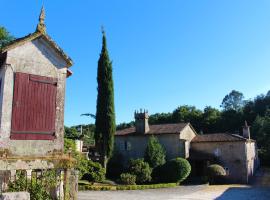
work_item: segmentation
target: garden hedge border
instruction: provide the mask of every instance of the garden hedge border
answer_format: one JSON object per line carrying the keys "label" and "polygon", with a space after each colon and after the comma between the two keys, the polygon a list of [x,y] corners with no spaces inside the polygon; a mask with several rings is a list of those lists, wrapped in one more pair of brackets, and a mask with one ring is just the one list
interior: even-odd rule
{"label": "garden hedge border", "polygon": [[79,185],[79,189],[80,191],[89,190],[99,191],[110,190],[139,190],[150,189],[167,188],[175,187],[179,185],[178,183],[163,183],[165,184],[160,184],[142,185],[118,185],[114,186],[102,185],[90,185],[86,184],[82,185]]}

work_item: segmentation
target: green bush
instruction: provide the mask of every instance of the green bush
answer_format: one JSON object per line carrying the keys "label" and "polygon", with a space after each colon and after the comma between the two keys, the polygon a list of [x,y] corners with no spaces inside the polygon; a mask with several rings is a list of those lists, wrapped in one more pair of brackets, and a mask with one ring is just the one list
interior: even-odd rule
{"label": "green bush", "polygon": [[129,162],[128,168],[128,172],[136,176],[136,183],[138,184],[147,183],[145,182],[150,182],[152,178],[151,177],[152,170],[147,162],[143,162],[145,161],[142,159],[131,159]]}
{"label": "green bush", "polygon": [[189,163],[186,159],[182,158],[175,158],[177,159],[173,159],[165,163],[164,165],[156,167],[153,171],[153,173],[152,175],[155,181],[160,182],[166,182],[164,183],[174,182],[179,183],[185,180],[189,175],[191,171],[191,167]]}
{"label": "green bush", "polygon": [[122,184],[131,185],[136,185],[136,176],[129,173],[122,173],[120,176],[120,180]]}
{"label": "green bush", "polygon": [[116,179],[120,177],[121,173],[125,172],[124,171],[123,159],[123,155],[115,149],[112,157],[109,161],[107,165],[106,177],[112,179]]}
{"label": "green bush", "polygon": [[90,160],[86,160],[88,161],[84,164],[87,164],[87,166],[85,166],[87,170],[87,172],[82,176],[82,180],[86,180],[92,182],[101,182],[105,180],[105,173],[106,173],[104,168],[102,167],[100,163],[94,162]]}
{"label": "green bush", "polygon": [[64,147],[65,153],[68,153],[70,150],[70,152],[74,158],[75,158],[76,162],[75,168],[79,170],[79,179],[88,180],[88,181],[97,182],[101,182],[105,180],[105,170],[99,163],[91,161],[92,160],[87,160],[85,156],[75,150],[75,144],[74,140],[65,138],[64,141]]}
{"label": "green bush", "polygon": [[149,189],[166,188],[175,187],[179,184],[175,183],[168,183],[164,184],[159,184],[141,185],[121,185],[113,186],[91,185],[79,185],[79,189],[80,191],[85,190],[140,190]]}
{"label": "green bush", "polygon": [[56,187],[55,173],[56,172],[52,171],[45,172],[44,176],[45,178],[41,180],[39,180],[34,177],[31,178],[36,179],[35,181],[27,180],[26,181],[26,176],[25,172],[19,170],[16,174],[16,180],[8,184],[8,192],[12,192],[29,191],[31,200],[51,200],[53,199],[50,194],[49,190]]}
{"label": "green bush", "polygon": [[152,136],[150,136],[148,140],[148,144],[146,148],[145,153],[144,160],[149,163],[149,165],[153,168],[158,167],[156,166],[162,165],[165,163],[165,159],[166,155],[165,154],[165,150],[162,145],[161,145],[156,137]]}
{"label": "green bush", "polygon": [[206,171],[210,184],[221,183],[223,179],[223,178],[226,174],[226,172],[224,168],[220,165],[216,164],[213,164],[208,166]]}

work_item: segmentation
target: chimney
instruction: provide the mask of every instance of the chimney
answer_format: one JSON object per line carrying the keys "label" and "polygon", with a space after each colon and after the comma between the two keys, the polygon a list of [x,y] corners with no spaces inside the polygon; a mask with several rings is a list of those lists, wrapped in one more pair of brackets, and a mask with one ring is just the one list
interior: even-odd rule
{"label": "chimney", "polygon": [[245,121],[245,125],[243,127],[243,137],[244,137],[248,139],[250,139],[250,126],[248,126],[247,121]]}
{"label": "chimney", "polygon": [[149,118],[148,112],[149,111],[145,110],[143,112],[141,108],[140,111],[135,111],[134,115],[135,119],[135,123],[136,133],[139,133],[144,134],[148,132],[149,132],[150,128],[149,130],[148,118]]}

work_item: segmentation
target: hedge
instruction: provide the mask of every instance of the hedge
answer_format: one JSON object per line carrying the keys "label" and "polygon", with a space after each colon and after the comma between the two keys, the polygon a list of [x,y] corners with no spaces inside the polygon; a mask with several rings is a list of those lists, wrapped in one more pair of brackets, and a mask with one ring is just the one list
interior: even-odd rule
{"label": "hedge", "polygon": [[180,184],[174,183],[166,183],[162,184],[158,184],[142,185],[123,185],[111,186],[93,185],[79,185],[79,190],[95,190],[99,191],[106,190],[138,190],[151,189],[166,188],[175,187],[179,185]]}

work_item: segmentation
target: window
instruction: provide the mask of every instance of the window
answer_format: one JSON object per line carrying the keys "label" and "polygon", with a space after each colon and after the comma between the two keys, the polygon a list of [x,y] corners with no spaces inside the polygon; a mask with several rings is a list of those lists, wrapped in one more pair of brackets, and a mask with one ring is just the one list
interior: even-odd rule
{"label": "window", "polygon": [[56,105],[57,79],[53,78],[46,77],[22,73],[15,73],[12,116],[11,131],[11,139],[26,140],[49,140],[55,138],[55,127]]}
{"label": "window", "polygon": [[126,151],[130,151],[131,149],[131,143],[127,141],[125,141],[125,149]]}

